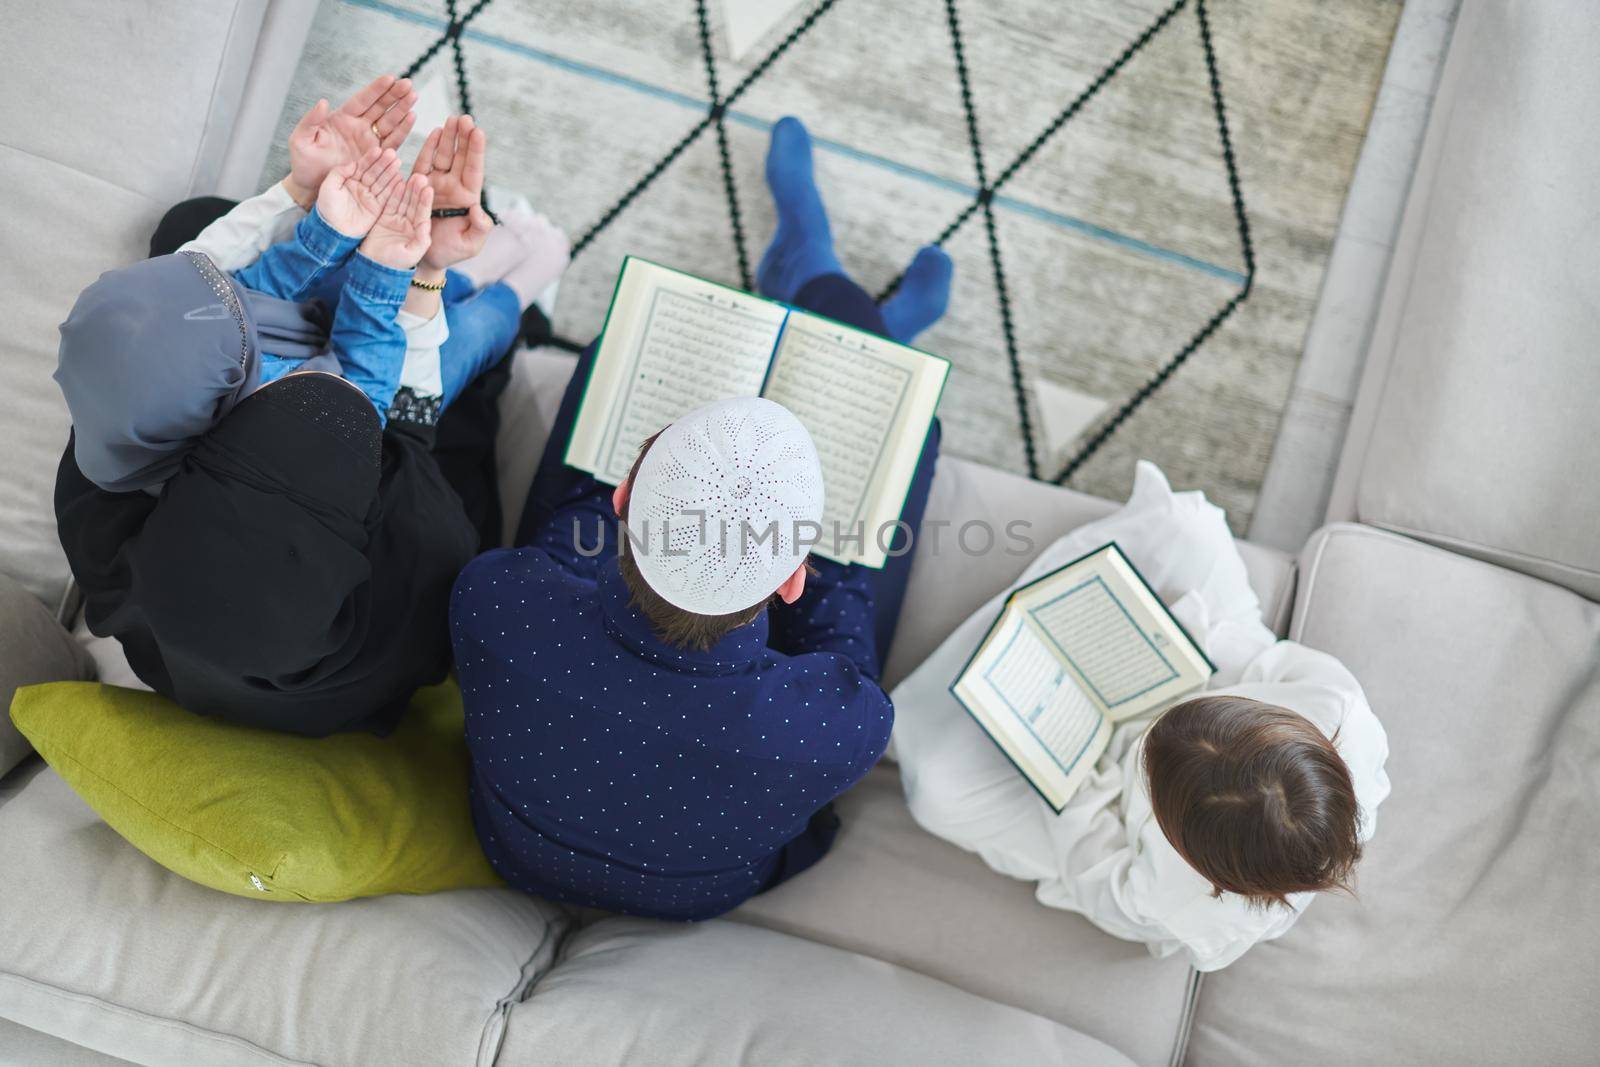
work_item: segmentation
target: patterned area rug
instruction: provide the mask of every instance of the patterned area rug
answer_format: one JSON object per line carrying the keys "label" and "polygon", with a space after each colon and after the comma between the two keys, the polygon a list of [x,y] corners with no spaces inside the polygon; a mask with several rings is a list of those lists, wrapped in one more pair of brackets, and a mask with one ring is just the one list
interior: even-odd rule
{"label": "patterned area rug", "polygon": [[[994,214],[1040,475],[1048,478],[1242,287],[1245,269],[1220,147],[1195,2],[1185,3],[994,196]],[[1398,0],[1212,0],[1206,6],[1253,239],[1257,270],[1249,299],[1066,483],[1111,499],[1126,495],[1136,457],[1156,460],[1180,488],[1200,488],[1228,510],[1236,531],[1249,524],[1399,12]],[[933,0],[838,0],[728,108],[727,145],[751,259],[758,258],[773,224],[760,169],[769,125],[785,113],[802,117],[819,143],[818,174],[846,268],[876,292],[975,198],[977,183],[944,2]],[[575,237],[586,232],[705,115],[708,93],[694,0],[597,0],[577,5],[497,0],[472,19],[462,37],[474,115],[491,134],[490,182],[524,193]],[[957,5],[973,104],[990,181],[1174,3],[1170,0],[1008,0],[1001,2]],[[715,137],[708,130],[585,247],[563,283],[554,321],[562,336],[586,340],[599,329],[622,256],[632,253],[737,285],[741,276]],[[947,451],[1025,473],[1027,464],[987,236],[980,213],[945,243],[958,267],[950,314],[918,343],[954,362],[941,410]],[[337,100],[374,73],[405,68],[448,24],[441,0],[324,0],[294,83],[264,181],[284,171],[283,140],[296,117],[321,95]],[[722,92],[738,84],[814,6],[767,0],[752,32],[748,0],[706,7]],[[417,75],[426,108],[456,107],[451,50],[444,47]]]}

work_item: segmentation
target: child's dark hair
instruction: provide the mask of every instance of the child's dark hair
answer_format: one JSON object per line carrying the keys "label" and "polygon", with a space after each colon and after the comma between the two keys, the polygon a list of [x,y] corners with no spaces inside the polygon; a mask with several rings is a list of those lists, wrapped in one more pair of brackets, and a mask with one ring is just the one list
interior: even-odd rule
{"label": "child's dark hair", "polygon": [[1166,838],[1189,864],[1212,883],[1214,893],[1235,892],[1257,905],[1284,904],[1289,894],[1345,888],[1361,852],[1358,803],[1349,770],[1334,745],[1312,722],[1286,709],[1238,696],[1206,696],[1179,703],[1160,717],[1145,737],[1143,759],[1154,814]]}

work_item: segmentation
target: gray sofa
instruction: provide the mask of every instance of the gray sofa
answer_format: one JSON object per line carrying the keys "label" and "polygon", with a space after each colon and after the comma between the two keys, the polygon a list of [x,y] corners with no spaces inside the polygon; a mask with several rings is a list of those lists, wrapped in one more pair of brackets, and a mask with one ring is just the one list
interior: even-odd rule
{"label": "gray sofa", "polygon": [[[946,1063],[1188,1064],[1593,1062],[1600,1047],[1600,848],[1600,485],[1600,376],[1596,246],[1600,21],[1575,0],[1538,5],[1466,0],[1401,231],[1329,519],[1297,558],[1247,544],[1245,555],[1269,624],[1350,664],[1390,734],[1393,789],[1352,896],[1321,899],[1287,936],[1204,978],[1033,901],[1029,889],[915,827],[887,762],[842,800],[840,842],[824,864],[720,920],[690,927],[577,913],[501,889],[290,907],[222,895],[173,877],[122,841],[12,734],[0,750],[24,758],[0,780],[0,1062],[202,1064]],[[0,464],[0,697],[29,680],[85,676],[92,666],[54,618],[68,583],[50,523],[49,488],[67,424],[51,381],[55,321],[96,270],[134,257],[164,203],[223,182],[229,151],[214,147],[205,115],[245,113],[251,86],[280,84],[296,50],[292,5],[204,5],[102,58],[126,66],[136,54],[148,94],[213,78],[211,107],[172,117],[133,100],[98,117],[70,93],[42,107],[118,139],[153,129],[169,139],[133,169],[142,185],[67,149],[82,134],[12,112],[0,120],[0,161],[22,200],[21,235],[71,252],[23,282],[17,256],[0,257],[4,292],[29,294],[0,368],[21,431]],[[1029,518],[1039,545],[1113,505],[953,459],[940,463],[930,516]],[[1026,561],[995,554],[956,571],[918,564],[887,671],[892,685]],[[571,363],[567,356],[521,353],[506,407],[501,484],[515,511]],[[68,3],[20,50],[77,61],[109,32],[96,5]],[[214,82],[227,56],[252,56],[244,83]],[[104,203],[103,210],[61,213],[62,203]]]}

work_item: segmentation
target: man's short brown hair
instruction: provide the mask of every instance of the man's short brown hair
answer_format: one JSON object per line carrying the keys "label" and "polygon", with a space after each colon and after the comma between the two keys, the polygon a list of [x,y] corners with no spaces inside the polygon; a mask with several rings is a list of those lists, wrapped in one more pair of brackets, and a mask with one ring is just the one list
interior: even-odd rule
{"label": "man's short brown hair", "polygon": [[1196,698],[1174,706],[1158,719],[1145,737],[1143,758],[1154,814],[1166,838],[1186,861],[1212,884],[1215,895],[1232,891],[1259,905],[1285,904],[1289,894],[1345,888],[1361,852],[1359,829],[1360,811],[1349,769],[1333,744],[1312,722],[1289,710],[1247,698],[1221,695]]}
{"label": "man's short brown hair", "polygon": [[[632,603],[650,623],[658,638],[670,646],[704,651],[710,649],[735,629],[753,622],[766,609],[772,598],[768,597],[747,609],[723,615],[704,615],[684,610],[671,604],[648,585],[632,555],[630,539],[625,532],[620,538],[618,558],[621,575],[630,592]],[[644,442],[629,474],[630,500],[623,505],[620,516],[626,527],[633,486],[645,456],[660,435],[659,431]]]}

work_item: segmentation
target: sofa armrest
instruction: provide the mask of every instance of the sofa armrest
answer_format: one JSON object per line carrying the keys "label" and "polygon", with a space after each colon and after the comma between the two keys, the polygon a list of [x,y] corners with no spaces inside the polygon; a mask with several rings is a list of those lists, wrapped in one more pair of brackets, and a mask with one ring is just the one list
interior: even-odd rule
{"label": "sofa armrest", "polygon": [[1600,494],[1590,473],[1600,458],[1600,436],[1594,432],[1593,398],[1600,389],[1600,364],[1593,357],[1600,321],[1593,283],[1600,267],[1595,241],[1577,236],[1600,208],[1593,178],[1600,154],[1588,104],[1600,93],[1600,69],[1591,60],[1600,45],[1600,23],[1580,0],[1520,5],[1467,1],[1461,8],[1405,212],[1329,508],[1328,520],[1356,520],[1564,586],[1592,600],[1600,599]]}

